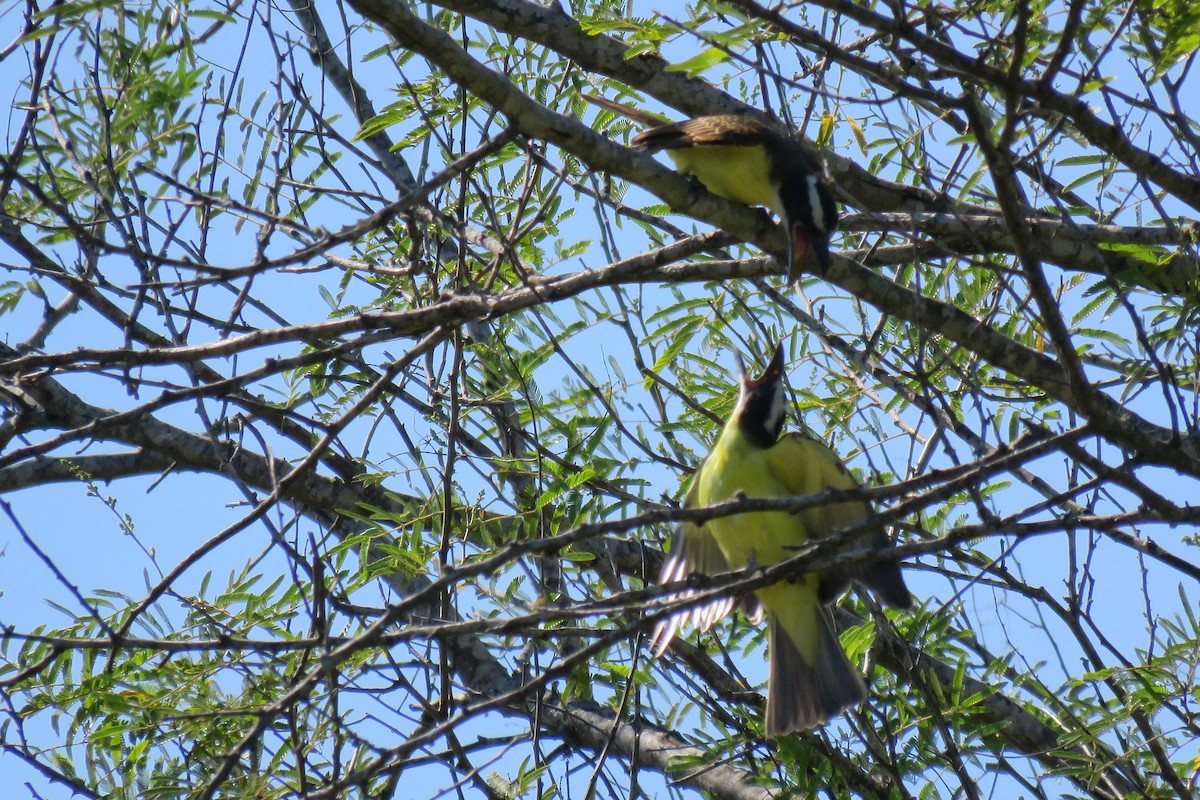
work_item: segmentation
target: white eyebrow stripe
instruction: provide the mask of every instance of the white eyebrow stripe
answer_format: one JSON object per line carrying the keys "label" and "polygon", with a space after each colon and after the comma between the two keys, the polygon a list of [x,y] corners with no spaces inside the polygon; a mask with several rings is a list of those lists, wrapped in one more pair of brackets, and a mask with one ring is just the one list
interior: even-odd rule
{"label": "white eyebrow stripe", "polygon": [[819,180],[815,175],[809,174],[806,178],[810,213],[813,224],[817,231],[824,232],[828,230],[827,223],[825,219],[824,208],[818,188]]}
{"label": "white eyebrow stripe", "polygon": [[767,423],[767,431],[774,431],[782,422],[782,418],[786,410],[785,404],[786,398],[784,388],[784,383],[781,378],[776,385],[775,390],[768,413]]}

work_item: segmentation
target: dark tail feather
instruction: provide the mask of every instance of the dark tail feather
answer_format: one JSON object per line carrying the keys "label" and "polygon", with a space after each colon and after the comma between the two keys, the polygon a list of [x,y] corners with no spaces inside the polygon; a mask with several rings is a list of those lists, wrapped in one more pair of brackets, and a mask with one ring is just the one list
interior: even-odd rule
{"label": "dark tail feather", "polygon": [[[829,572],[821,576],[821,588],[820,599],[826,603],[831,602],[848,588],[848,579],[857,580],[871,590],[880,601],[894,608],[905,609],[912,607],[912,598],[904,580],[900,565],[895,561],[876,561],[869,563],[857,565],[847,570]],[[891,538],[883,528],[876,528],[869,537],[869,545],[876,550],[889,551],[895,546]]]}
{"label": "dark tail feather", "polygon": [[863,702],[867,693],[863,681],[849,661],[833,631],[827,609],[821,607],[818,614],[819,633],[816,663],[811,665],[804,659],[788,634],[771,614],[769,635],[770,663],[766,720],[766,734],[771,737],[790,732],[808,729],[822,724],[845,708]]}
{"label": "dark tail feather", "polygon": [[891,607],[899,609],[906,609],[912,606],[912,597],[905,583],[899,564],[895,562],[880,561],[864,566],[857,578],[876,594],[878,598]]}
{"label": "dark tail feather", "polygon": [[818,599],[824,604],[832,603],[848,589],[851,580],[857,580],[871,590],[879,600],[894,608],[903,609],[911,608],[912,598],[906,585],[899,565],[894,562],[876,562],[876,563],[845,570],[830,570],[820,574]]}

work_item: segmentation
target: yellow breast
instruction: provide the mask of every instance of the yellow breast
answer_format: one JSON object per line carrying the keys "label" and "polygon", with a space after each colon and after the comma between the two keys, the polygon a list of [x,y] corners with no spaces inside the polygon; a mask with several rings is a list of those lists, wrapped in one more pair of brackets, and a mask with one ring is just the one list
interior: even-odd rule
{"label": "yellow breast", "polygon": [[[795,554],[793,548],[806,542],[808,538],[801,516],[783,512],[751,512],[710,520],[707,524],[730,566],[736,570],[752,563],[763,566],[775,563]],[[740,495],[762,498],[789,496],[789,491],[773,474],[764,450],[750,446],[739,436],[722,436],[706,462],[698,483],[697,502],[703,507],[734,499]]]}
{"label": "yellow breast", "polygon": [[763,205],[778,215],[782,213],[777,186],[770,181],[771,163],[764,147],[726,146],[695,146],[671,149],[667,151],[680,173],[694,176],[713,194],[749,205]]}

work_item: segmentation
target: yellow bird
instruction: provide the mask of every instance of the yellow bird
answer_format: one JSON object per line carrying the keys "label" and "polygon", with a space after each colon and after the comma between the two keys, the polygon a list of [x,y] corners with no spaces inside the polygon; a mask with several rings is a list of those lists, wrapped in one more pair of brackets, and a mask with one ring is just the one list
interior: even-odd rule
{"label": "yellow bird", "polygon": [[659,116],[600,97],[584,94],[589,102],[623,115],[649,128],[633,137],[631,144],[651,152],[666,151],[681,174],[694,176],[711,193],[743,204],[766,206],[781,219],[788,233],[787,260],[789,283],[798,279],[802,262],[810,248],[815,255],[819,276],[827,272],[830,261],[830,239],[838,224],[838,210],[829,189],[819,176],[819,165],[797,141],[756,120],[736,115],[705,116],[666,125]]}
{"label": "yellow bird", "polygon": [[[796,579],[769,585],[741,598],[726,597],[676,613],[658,624],[650,645],[657,656],[666,650],[682,623],[705,630],[736,607],[757,619],[765,613],[769,623],[769,671],[766,730],[769,737],[814,727],[867,697],[864,683],[842,649],[826,607],[847,589],[852,578],[866,584],[885,602],[896,608],[909,608],[912,600],[896,561],[877,561],[844,569],[805,574]],[[738,363],[742,381],[738,403],[710,453],[693,476],[683,505],[688,508],[707,507],[740,497],[767,498],[817,494],[828,489],[853,489],[860,486],[828,446],[797,432],[781,436],[786,410],[783,349],[778,345],[764,375],[752,381]],[[799,512],[749,512],[710,520],[701,525],[680,523],[660,576],[660,583],[683,581],[691,574],[713,575],[742,569],[749,565],[768,566],[793,556],[797,547],[872,517],[872,509],[867,501],[848,501],[816,507]],[[886,549],[894,545],[880,525],[846,547]]]}

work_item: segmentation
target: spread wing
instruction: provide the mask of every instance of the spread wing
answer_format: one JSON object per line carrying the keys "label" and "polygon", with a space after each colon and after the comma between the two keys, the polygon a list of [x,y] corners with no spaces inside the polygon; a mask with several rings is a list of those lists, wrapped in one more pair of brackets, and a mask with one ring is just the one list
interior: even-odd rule
{"label": "spread wing", "polygon": [[[660,574],[659,583],[664,584],[685,581],[691,574],[714,575],[730,572],[727,561],[715,539],[707,527],[690,522],[681,522],[676,529],[669,553]],[[652,652],[657,656],[665,651],[681,626],[687,624],[703,632],[736,608],[755,618],[761,616],[761,609],[753,594],[741,597],[722,596],[701,604],[686,607],[662,619],[655,627],[650,644]],[[697,477],[704,468],[703,462],[693,478],[683,504],[684,509],[695,507],[698,481]],[[687,589],[664,598],[667,602],[678,601],[695,596],[697,590]]]}
{"label": "spread wing", "polygon": [[[768,463],[774,475],[795,495],[811,495],[830,489],[846,490],[859,488],[859,484],[834,452],[824,444],[804,434],[792,433],[781,438],[768,453]],[[885,603],[898,608],[911,606],[911,599],[897,562],[879,561],[850,567],[845,570],[828,572],[821,576],[822,599],[827,602],[844,592],[852,578],[871,588]],[[801,512],[807,529],[813,538],[823,538],[839,530],[871,518],[874,512],[868,501],[846,501],[807,509]],[[882,550],[895,546],[882,525],[871,527],[856,544]]]}

